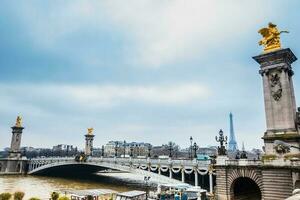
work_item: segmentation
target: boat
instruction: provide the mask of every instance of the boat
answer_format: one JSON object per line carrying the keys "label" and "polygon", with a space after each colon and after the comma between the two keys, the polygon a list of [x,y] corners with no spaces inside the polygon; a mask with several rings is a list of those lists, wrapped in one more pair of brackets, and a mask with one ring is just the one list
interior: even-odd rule
{"label": "boat", "polygon": [[134,191],[122,192],[124,193],[119,193],[116,195],[116,199],[114,200],[143,200],[147,199],[147,195],[145,191],[133,190]]}
{"label": "boat", "polygon": [[195,187],[187,184],[160,184],[162,185],[158,185],[158,189],[157,190],[154,194],[150,192],[150,196],[152,199],[163,200],[206,200],[207,198],[207,194],[206,196],[207,191],[199,187]]}
{"label": "boat", "polygon": [[67,190],[63,192],[72,200],[86,200],[91,198],[94,200],[110,200],[115,199],[117,193],[118,192],[113,190],[107,189],[88,189],[84,190]]}

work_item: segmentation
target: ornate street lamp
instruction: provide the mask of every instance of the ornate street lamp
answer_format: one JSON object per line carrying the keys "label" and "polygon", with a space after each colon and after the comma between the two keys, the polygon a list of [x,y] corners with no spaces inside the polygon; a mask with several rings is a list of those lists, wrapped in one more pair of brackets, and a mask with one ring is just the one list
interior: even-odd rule
{"label": "ornate street lamp", "polygon": [[130,147],[130,157],[133,157],[133,152],[134,148],[132,144]]}
{"label": "ornate street lamp", "polygon": [[117,157],[118,147],[119,146],[118,142],[115,142],[115,157]]}
{"label": "ornate street lamp", "polygon": [[220,143],[220,146],[218,148],[218,155],[226,155],[226,149],[224,144],[227,144],[227,136],[224,136],[222,129],[220,129],[219,133],[219,137],[217,136],[215,137],[216,141]]}
{"label": "ornate street lamp", "polygon": [[144,180],[146,185],[146,200],[148,200],[149,190],[149,181],[151,177],[149,176],[144,176]]}
{"label": "ornate street lamp", "polygon": [[190,155],[189,154],[191,161],[192,159],[192,148],[193,142],[193,138],[194,137],[190,136],[190,149],[189,153]]}
{"label": "ornate street lamp", "polygon": [[148,146],[148,158],[151,158],[151,150],[152,148],[150,144]]}
{"label": "ornate street lamp", "polygon": [[126,149],[126,142],[125,139],[123,144],[124,150],[124,157],[125,159]]}
{"label": "ornate street lamp", "polygon": [[193,146],[194,154],[194,158],[197,158],[197,153],[198,147],[195,141]]}
{"label": "ornate street lamp", "polygon": [[168,146],[169,153],[169,157],[172,158],[172,153],[173,147],[172,142],[169,142],[169,148]]}
{"label": "ornate street lamp", "polygon": [[104,145],[102,145],[102,147],[101,156],[104,157]]}

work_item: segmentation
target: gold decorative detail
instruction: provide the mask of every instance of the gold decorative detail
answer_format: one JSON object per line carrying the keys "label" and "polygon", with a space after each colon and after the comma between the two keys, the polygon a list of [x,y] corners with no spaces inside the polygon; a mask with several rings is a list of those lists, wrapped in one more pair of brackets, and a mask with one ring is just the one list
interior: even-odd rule
{"label": "gold decorative detail", "polygon": [[15,126],[17,127],[21,127],[22,125],[22,118],[19,116],[18,115],[16,121]]}
{"label": "gold decorative detail", "polygon": [[88,135],[93,135],[94,128],[93,130],[93,128],[89,128],[87,129],[88,131]]}
{"label": "gold decorative detail", "polygon": [[274,24],[270,22],[267,28],[263,28],[258,31],[262,36],[263,38],[259,41],[259,45],[263,45],[264,47],[264,52],[266,52],[279,49],[281,48],[280,38],[280,34],[283,33],[290,33],[287,31],[280,31],[277,29],[277,25]]}
{"label": "gold decorative detail", "polygon": [[215,169],[213,165],[211,163],[208,167],[208,171],[211,175]]}

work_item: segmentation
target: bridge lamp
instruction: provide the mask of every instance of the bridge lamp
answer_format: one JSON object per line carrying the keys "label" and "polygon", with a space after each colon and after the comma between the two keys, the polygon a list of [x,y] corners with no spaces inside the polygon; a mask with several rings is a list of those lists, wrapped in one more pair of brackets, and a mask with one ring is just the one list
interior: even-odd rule
{"label": "bridge lamp", "polygon": [[126,149],[126,142],[125,139],[123,144],[124,148],[124,157],[125,159]]}
{"label": "bridge lamp", "polygon": [[115,157],[117,157],[118,146],[118,142],[115,142]]}
{"label": "bridge lamp", "polygon": [[144,180],[146,185],[146,200],[148,200],[149,186],[149,184],[148,183],[151,177],[149,176],[144,176]]}
{"label": "bridge lamp", "polygon": [[151,150],[152,148],[150,144],[148,146],[148,157],[151,158]]}
{"label": "bridge lamp", "polygon": [[168,147],[169,153],[169,157],[172,158],[172,153],[173,147],[172,146],[172,142],[169,142],[169,149]]}
{"label": "bridge lamp", "polygon": [[132,144],[130,147],[130,157],[133,157],[133,152],[134,148]]}
{"label": "bridge lamp", "polygon": [[192,148],[193,142],[193,138],[194,137],[190,136],[190,150],[189,154],[191,155],[189,155],[192,160]]}
{"label": "bridge lamp", "polygon": [[197,158],[197,154],[198,146],[196,142],[195,141],[193,146],[194,152],[194,158]]}

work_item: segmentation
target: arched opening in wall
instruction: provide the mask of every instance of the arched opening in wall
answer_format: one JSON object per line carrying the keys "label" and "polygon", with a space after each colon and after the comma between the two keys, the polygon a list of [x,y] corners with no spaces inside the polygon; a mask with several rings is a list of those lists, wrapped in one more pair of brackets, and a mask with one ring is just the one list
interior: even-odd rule
{"label": "arched opening in wall", "polygon": [[241,178],[237,178],[233,183],[231,187],[231,195],[234,196],[230,199],[239,200],[261,200],[262,198],[261,190],[260,189],[256,182],[249,178],[245,177],[239,177]]}
{"label": "arched opening in wall", "polygon": [[2,170],[2,163],[0,163],[0,173]]}

